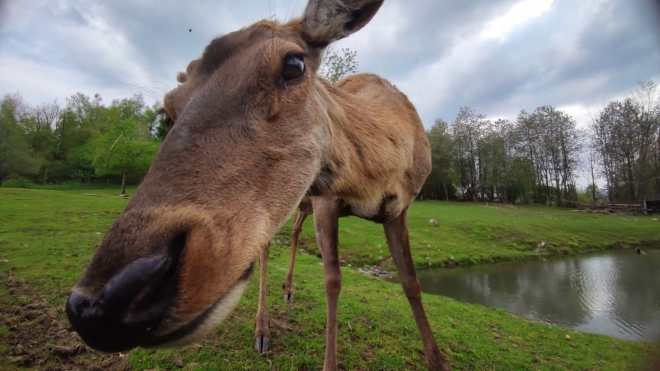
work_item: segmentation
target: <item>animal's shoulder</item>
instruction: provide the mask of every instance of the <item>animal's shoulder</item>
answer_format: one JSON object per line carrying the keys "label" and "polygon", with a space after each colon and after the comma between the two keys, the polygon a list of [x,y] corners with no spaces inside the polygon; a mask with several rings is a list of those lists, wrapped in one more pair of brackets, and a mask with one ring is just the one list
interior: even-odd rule
{"label": "animal's shoulder", "polygon": [[374,74],[368,73],[361,73],[359,74],[349,76],[339,81],[335,85],[336,87],[349,94],[357,94],[365,92],[377,91],[393,93],[399,93],[399,91],[386,79]]}

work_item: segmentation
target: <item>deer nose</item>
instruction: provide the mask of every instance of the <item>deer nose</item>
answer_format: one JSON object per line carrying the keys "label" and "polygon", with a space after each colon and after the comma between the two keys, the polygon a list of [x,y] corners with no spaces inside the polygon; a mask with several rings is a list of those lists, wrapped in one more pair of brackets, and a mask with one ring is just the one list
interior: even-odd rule
{"label": "deer nose", "polygon": [[142,258],[131,263],[114,276],[103,288],[98,296],[93,298],[75,290],[69,297],[66,306],[67,316],[73,327],[90,347],[105,352],[119,352],[129,350],[139,345],[148,344],[153,337],[153,332],[168,314],[175,304],[176,296],[176,281],[177,259],[164,253],[147,258]]}

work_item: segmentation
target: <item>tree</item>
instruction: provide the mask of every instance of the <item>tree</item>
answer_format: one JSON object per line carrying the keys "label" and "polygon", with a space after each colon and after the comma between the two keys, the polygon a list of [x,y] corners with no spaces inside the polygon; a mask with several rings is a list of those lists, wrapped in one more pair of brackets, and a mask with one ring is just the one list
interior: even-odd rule
{"label": "tree", "polygon": [[519,180],[518,175],[524,173],[525,162],[519,160],[519,155],[517,151],[517,138],[514,124],[508,120],[504,119],[498,119],[489,127],[489,131],[484,139],[485,143],[484,146],[487,150],[482,156],[490,165],[485,166],[488,174],[489,184],[487,187],[489,191],[489,200],[515,203],[519,196],[520,192],[526,188],[524,178]]}
{"label": "tree", "polygon": [[457,185],[461,191],[464,199],[471,199],[476,202],[480,196],[480,191],[483,200],[483,189],[480,181],[481,171],[479,159],[480,147],[480,140],[485,128],[489,123],[484,114],[478,114],[475,110],[469,107],[461,107],[458,114],[451,127],[451,133],[453,140],[453,157],[452,161],[457,178],[458,183]]}
{"label": "tree", "polygon": [[577,123],[567,114],[550,106],[537,107],[532,116],[543,127],[541,139],[545,156],[543,165],[547,187],[551,187],[548,179],[554,182],[555,200],[558,206],[564,206],[566,200],[577,201],[577,190],[575,184],[575,172],[578,166],[579,152],[581,147],[583,134],[577,127]]}
{"label": "tree", "polygon": [[67,99],[67,104],[63,109],[57,102],[30,107],[22,102],[20,96],[6,96],[0,103],[0,182],[10,176],[22,175],[42,183],[82,180],[98,177],[122,177],[123,189],[128,181],[137,181],[145,174],[160,143],[154,136],[162,119],[155,113],[159,103],[147,108],[141,95],[114,101],[107,107],[98,94],[91,97],[77,92]]}
{"label": "tree", "polygon": [[518,138],[518,148],[520,155],[525,157],[534,170],[530,173],[533,186],[534,202],[551,205],[553,200],[558,206],[564,206],[567,200],[577,200],[577,190],[575,180],[575,173],[579,164],[579,157],[582,141],[583,133],[577,129],[577,124],[569,115],[551,106],[542,106],[537,108],[530,114],[524,110],[520,112],[516,124],[516,131]]}
{"label": "tree", "polygon": [[157,142],[143,139],[144,129],[139,121],[135,117],[130,117],[114,126],[111,130],[90,142],[88,152],[97,175],[102,176],[122,176],[121,194],[125,194],[127,176],[144,176],[154,158],[159,146]]}
{"label": "tree", "polygon": [[351,50],[347,48],[342,48],[341,53],[331,48],[328,48],[325,53],[319,74],[319,75],[332,83],[335,83],[347,75],[356,73],[358,67],[357,56],[357,52]]}
{"label": "tree", "polygon": [[608,102],[598,115],[593,118],[590,127],[591,146],[597,150],[600,170],[605,179],[608,198],[610,202],[628,201],[637,202],[644,194],[653,193],[660,193],[660,96],[656,82],[650,81],[641,81],[637,89],[622,101],[614,101]]}
{"label": "tree", "polygon": [[421,193],[427,198],[432,199],[438,199],[443,198],[447,200],[454,197],[454,187],[452,181],[452,172],[451,165],[453,144],[448,125],[443,119],[436,119],[434,125],[426,132],[429,139],[432,153],[432,170],[427,179]]}
{"label": "tree", "polygon": [[638,88],[631,93],[630,97],[635,107],[634,125],[639,143],[638,144],[639,149],[638,156],[636,187],[640,196],[649,193],[660,192],[660,91],[656,82],[651,80],[638,82]]}
{"label": "tree", "polygon": [[24,127],[26,131],[26,139],[34,154],[43,160],[37,175],[37,179],[42,183],[46,183],[53,178],[61,178],[66,176],[62,162],[55,158],[56,142],[53,129],[56,127],[61,118],[63,111],[59,104],[56,101],[50,104],[42,104],[26,110],[26,115]]}
{"label": "tree", "polygon": [[597,149],[591,146],[587,149],[586,158],[586,178],[588,182],[588,186],[586,187],[586,191],[590,193],[593,203],[597,203],[598,198],[596,194],[600,192],[597,181],[600,177],[597,171],[597,160],[598,156]]}
{"label": "tree", "polygon": [[26,136],[21,126],[22,113],[21,111],[22,101],[20,95],[6,95],[0,102],[0,186],[4,180],[13,175],[29,175],[37,172],[42,161],[33,154],[26,140]]}
{"label": "tree", "polygon": [[539,129],[530,114],[523,109],[518,115],[515,127],[517,138],[518,153],[530,164],[531,171],[527,173],[527,179],[532,185],[533,197],[534,203],[542,203],[539,187],[540,177],[540,166],[537,165],[540,156],[539,139]]}

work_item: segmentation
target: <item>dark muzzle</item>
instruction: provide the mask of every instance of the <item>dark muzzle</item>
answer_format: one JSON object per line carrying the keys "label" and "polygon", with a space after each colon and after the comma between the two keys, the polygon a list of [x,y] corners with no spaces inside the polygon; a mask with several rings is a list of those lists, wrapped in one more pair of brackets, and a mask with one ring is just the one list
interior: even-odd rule
{"label": "dark muzzle", "polygon": [[177,272],[182,248],[170,248],[174,245],[182,247],[185,243],[185,236],[173,239],[164,253],[132,262],[112,278],[103,288],[96,298],[88,297],[76,291],[72,292],[66,304],[67,316],[73,327],[90,347],[103,352],[117,352],[129,350],[137,346],[152,343],[155,337],[154,332],[175,306],[177,294]]}

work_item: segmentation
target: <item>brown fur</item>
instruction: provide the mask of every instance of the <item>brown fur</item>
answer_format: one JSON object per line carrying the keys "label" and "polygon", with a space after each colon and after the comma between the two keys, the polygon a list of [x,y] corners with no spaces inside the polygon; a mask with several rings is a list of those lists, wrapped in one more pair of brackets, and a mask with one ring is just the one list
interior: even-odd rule
{"label": "brown fur", "polygon": [[299,206],[296,214],[294,220],[292,235],[290,255],[289,264],[286,277],[282,287],[284,291],[283,296],[283,300],[288,303],[292,303],[294,299],[294,295],[293,274],[299,238],[302,231],[303,224],[306,218],[313,213],[312,201],[310,197],[305,197]]}
{"label": "brown fur", "polygon": [[[409,99],[386,80],[371,74],[357,74],[332,85],[316,75],[324,46],[362,28],[376,12],[383,1],[310,1],[302,18],[283,24],[265,20],[211,41],[200,58],[193,61],[177,79],[182,83],[164,97],[164,108],[174,124],[140,187],[124,212],[109,231],[75,289],[93,298],[112,277],[133,261],[155,254],[175,236],[186,236],[178,272],[177,304],[168,321],[185,325],[218,302],[219,298],[233,288],[257,258],[263,260],[261,291],[265,294],[265,269],[268,241],[289,218],[305,195],[313,197],[317,236],[324,260],[328,298],[328,340],[325,369],[336,369],[336,314],[341,278],[337,256],[336,217],[352,215],[384,223],[393,256],[409,257],[406,211],[418,193],[431,167],[430,147],[421,121]],[[448,366],[440,354],[423,311],[416,275],[407,262],[398,261],[398,267],[424,342],[429,368],[447,370]],[[303,57],[306,68],[303,78],[286,82],[281,77],[283,61],[290,54]],[[268,335],[265,299],[260,304],[256,334]]]}

